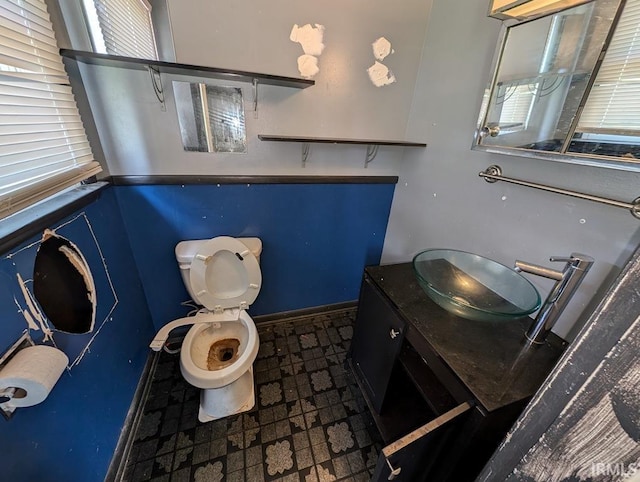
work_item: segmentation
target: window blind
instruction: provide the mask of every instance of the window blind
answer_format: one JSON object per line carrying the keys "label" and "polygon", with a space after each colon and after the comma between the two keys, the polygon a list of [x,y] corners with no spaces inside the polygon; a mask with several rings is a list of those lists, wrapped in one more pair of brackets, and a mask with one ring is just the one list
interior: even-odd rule
{"label": "window blind", "polygon": [[537,84],[524,84],[522,85],[513,85],[506,87],[501,109],[499,122],[500,126],[512,124],[511,128],[518,128],[515,130],[525,129],[528,122],[532,104],[536,94]]}
{"label": "window blind", "polygon": [[93,0],[107,53],[114,55],[151,59],[157,59],[157,53],[151,19],[151,5],[145,0]]}
{"label": "window blind", "polygon": [[101,172],[100,165],[94,160],[63,64],[44,0],[0,0],[0,219]]}
{"label": "window blind", "polygon": [[623,134],[638,135],[640,128],[640,0],[627,0],[623,12],[601,66],[578,123],[578,132],[592,132],[608,134]]}

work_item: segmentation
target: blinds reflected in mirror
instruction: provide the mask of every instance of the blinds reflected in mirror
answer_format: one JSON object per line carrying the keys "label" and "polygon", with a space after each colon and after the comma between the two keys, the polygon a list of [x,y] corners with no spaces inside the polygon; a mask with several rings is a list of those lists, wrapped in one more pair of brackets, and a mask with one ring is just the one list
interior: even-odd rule
{"label": "blinds reflected in mirror", "polygon": [[173,81],[173,89],[183,145],[185,151],[232,153],[247,153],[243,97],[241,88],[215,86],[202,83],[194,83]]}
{"label": "blinds reflected in mirror", "polygon": [[621,17],[580,118],[577,132],[591,132],[607,134],[640,135],[640,0],[627,0]]}
{"label": "blinds reflected in mirror", "polygon": [[496,103],[501,104],[501,108],[499,122],[500,132],[511,132],[518,130],[526,129],[537,91],[538,87],[537,83],[529,84],[505,86],[503,90],[499,91]]}

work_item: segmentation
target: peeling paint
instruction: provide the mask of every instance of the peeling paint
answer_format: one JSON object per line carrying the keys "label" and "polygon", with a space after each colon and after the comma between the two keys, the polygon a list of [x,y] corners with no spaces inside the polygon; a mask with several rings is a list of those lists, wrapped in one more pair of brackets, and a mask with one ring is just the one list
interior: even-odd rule
{"label": "peeling paint", "polygon": [[19,303],[15,296],[14,297],[14,302],[18,308],[18,312],[22,314],[26,320],[27,324],[29,330],[36,330],[36,331],[40,329],[35,322],[35,321],[31,315],[28,311],[29,310],[24,310]]}
{"label": "peeling paint", "polygon": [[[96,306],[96,293],[94,281],[86,261],[82,256],[80,251],[76,249],[71,249],[66,246],[60,246],[59,251],[63,253],[80,274],[82,276],[87,287],[87,297],[94,307]],[[92,324],[92,330],[95,323],[95,308],[94,310]],[[70,244],[75,247],[73,243]]]}
{"label": "peeling paint", "polygon": [[383,64],[377,61],[372,66],[367,69],[368,74],[371,81],[376,87],[380,87],[388,85],[397,81],[393,73]]}
{"label": "peeling paint", "polygon": [[323,43],[323,38],[325,27],[319,24],[314,24],[314,26],[307,24],[300,28],[297,24],[294,24],[290,34],[290,40],[294,42],[300,43],[305,54],[315,56],[321,55],[325,47]]}
{"label": "peeling paint", "polygon": [[373,53],[376,60],[381,61],[389,55],[394,53],[390,42],[384,37],[379,37],[372,45]]}
{"label": "peeling paint", "polygon": [[30,293],[26,288],[26,284],[23,279],[19,272],[17,274],[17,278],[18,284],[23,294],[27,306],[27,310],[21,310],[27,321],[29,329],[33,329],[37,330],[40,328],[35,324],[34,317],[42,327],[43,319],[39,310],[35,305]]}
{"label": "peeling paint", "polygon": [[[588,411],[578,423],[570,428],[560,443],[548,444],[545,435],[541,437],[540,442],[530,451],[526,460],[521,469],[524,474],[538,480],[544,480],[550,482],[560,482],[568,479],[586,481],[593,479],[593,463],[605,463],[636,462],[640,454],[638,445],[621,424],[615,412],[611,396],[607,395],[598,404]],[[636,370],[634,389],[639,381],[640,370]]]}

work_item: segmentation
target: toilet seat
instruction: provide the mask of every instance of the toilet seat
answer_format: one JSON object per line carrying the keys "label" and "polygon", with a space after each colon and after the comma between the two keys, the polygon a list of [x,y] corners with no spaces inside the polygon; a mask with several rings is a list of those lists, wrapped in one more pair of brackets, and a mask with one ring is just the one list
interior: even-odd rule
{"label": "toilet seat", "polygon": [[262,279],[259,264],[256,258],[246,245],[233,237],[221,236],[206,241],[199,248],[191,263],[190,276],[191,285],[197,302],[209,310],[218,313],[228,309],[236,309],[245,310],[256,298],[259,292]]}
{"label": "toilet seat", "polygon": [[[246,311],[241,310],[237,319],[229,323],[224,323],[219,330],[206,334],[211,323],[220,323],[219,317],[212,313],[199,313],[196,317],[198,321],[187,333],[183,341],[183,347],[189,348],[181,350],[180,357],[181,371],[186,381],[196,387],[205,389],[220,388],[228,385],[236,380],[250,369],[257,355],[259,347],[259,339],[256,327],[252,319]],[[202,350],[208,350],[211,342],[222,338],[238,336],[241,344],[239,348],[240,354],[237,360],[230,365],[218,370],[211,371],[200,367],[194,360],[194,353],[190,350],[199,349],[198,359],[206,358],[206,353]],[[206,337],[206,341],[196,348],[195,343],[202,336]]]}

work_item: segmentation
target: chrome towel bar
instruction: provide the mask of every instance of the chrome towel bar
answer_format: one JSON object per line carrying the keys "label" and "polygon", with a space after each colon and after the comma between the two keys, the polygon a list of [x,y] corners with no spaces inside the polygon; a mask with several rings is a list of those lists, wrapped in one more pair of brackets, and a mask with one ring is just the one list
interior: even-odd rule
{"label": "chrome towel bar", "polygon": [[554,193],[561,194],[582,199],[601,203],[621,208],[628,209],[635,218],[640,219],[640,196],[629,203],[588,194],[536,183],[508,177],[502,176],[502,171],[499,165],[493,165],[488,167],[485,171],[480,172],[479,176],[483,178],[490,183],[502,181]]}

